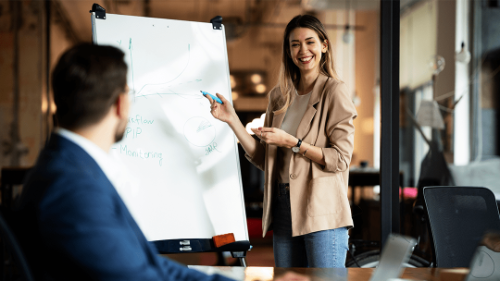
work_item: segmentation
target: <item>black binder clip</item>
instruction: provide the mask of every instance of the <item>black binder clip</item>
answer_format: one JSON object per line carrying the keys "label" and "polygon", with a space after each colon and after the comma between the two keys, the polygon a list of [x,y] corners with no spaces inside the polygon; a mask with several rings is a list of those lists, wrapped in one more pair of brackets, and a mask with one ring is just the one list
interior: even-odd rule
{"label": "black binder clip", "polygon": [[90,10],[90,13],[95,12],[96,16],[96,18],[101,19],[106,19],[106,11],[103,7],[98,4],[94,3],[92,6],[92,10]]}
{"label": "black binder clip", "polygon": [[213,27],[213,29],[220,30],[222,30],[222,18],[221,16],[217,16],[213,18],[209,21],[212,23]]}

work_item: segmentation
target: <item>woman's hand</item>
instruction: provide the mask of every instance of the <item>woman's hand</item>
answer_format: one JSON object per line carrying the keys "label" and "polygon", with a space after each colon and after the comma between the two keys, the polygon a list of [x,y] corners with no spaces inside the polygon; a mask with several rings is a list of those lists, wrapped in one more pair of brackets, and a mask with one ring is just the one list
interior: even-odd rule
{"label": "woman's hand", "polygon": [[272,127],[260,127],[258,128],[251,128],[255,135],[268,144],[275,145],[282,147],[290,148],[295,146],[299,140],[297,138],[291,135],[280,129]]}
{"label": "woman's hand", "polygon": [[205,95],[205,96],[209,101],[211,105],[211,113],[213,117],[219,120],[229,124],[235,120],[235,115],[237,118],[237,116],[233,107],[230,102],[226,100],[223,96],[218,93],[216,93],[217,97],[224,103],[222,104],[221,104],[212,99],[209,95]]}

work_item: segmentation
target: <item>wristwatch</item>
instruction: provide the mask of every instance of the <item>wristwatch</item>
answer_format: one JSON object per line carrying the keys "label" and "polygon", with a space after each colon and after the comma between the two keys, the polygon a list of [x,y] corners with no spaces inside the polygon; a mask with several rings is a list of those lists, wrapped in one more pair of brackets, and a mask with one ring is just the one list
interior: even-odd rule
{"label": "wristwatch", "polygon": [[301,139],[298,139],[298,141],[295,147],[292,147],[292,151],[295,153],[298,153],[300,150],[300,148],[302,141]]}

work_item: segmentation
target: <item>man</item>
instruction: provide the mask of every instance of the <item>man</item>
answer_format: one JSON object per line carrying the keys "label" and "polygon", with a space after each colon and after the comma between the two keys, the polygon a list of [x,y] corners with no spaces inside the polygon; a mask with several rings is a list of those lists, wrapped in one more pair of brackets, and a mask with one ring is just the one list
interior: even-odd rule
{"label": "man", "polygon": [[57,107],[56,118],[60,126],[51,137],[50,141],[40,154],[37,163],[28,177],[16,212],[19,224],[16,229],[25,253],[37,280],[229,280],[219,275],[208,276],[158,256],[157,250],[149,244],[113,186],[113,172],[116,167],[107,153],[113,144],[122,138],[126,127],[130,105],[126,80],[127,70],[123,52],[113,47],[84,44],[72,48],[63,54],[53,72],[52,81],[55,102]]}

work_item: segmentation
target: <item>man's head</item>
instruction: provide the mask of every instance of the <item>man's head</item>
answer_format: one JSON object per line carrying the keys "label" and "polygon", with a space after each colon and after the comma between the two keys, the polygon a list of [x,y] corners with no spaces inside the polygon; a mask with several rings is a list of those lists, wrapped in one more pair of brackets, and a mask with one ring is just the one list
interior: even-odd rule
{"label": "man's head", "polygon": [[[99,123],[110,111],[113,106],[119,106],[119,102],[127,88],[127,66],[124,60],[124,53],[115,47],[86,44],[81,44],[70,49],[61,56],[52,74],[52,84],[54,95],[54,100],[57,107],[56,116],[58,122],[61,127],[71,130],[78,130]],[[119,122],[116,133],[117,141],[122,136],[126,126],[126,117]]]}

